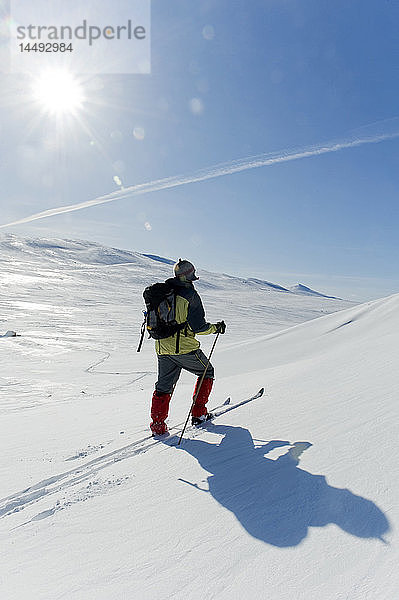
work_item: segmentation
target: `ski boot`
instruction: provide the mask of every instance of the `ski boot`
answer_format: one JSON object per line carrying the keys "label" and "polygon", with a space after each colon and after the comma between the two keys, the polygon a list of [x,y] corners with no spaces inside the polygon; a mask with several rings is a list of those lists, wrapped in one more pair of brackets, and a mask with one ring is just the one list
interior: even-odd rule
{"label": "ski boot", "polygon": [[194,426],[200,426],[213,418],[214,415],[212,413],[208,413],[199,417],[192,416],[191,420],[191,424]]}
{"label": "ski boot", "polygon": [[159,437],[169,435],[169,432],[166,423],[162,421],[158,422],[154,421],[150,424],[150,428],[152,432],[152,436],[155,437]]}

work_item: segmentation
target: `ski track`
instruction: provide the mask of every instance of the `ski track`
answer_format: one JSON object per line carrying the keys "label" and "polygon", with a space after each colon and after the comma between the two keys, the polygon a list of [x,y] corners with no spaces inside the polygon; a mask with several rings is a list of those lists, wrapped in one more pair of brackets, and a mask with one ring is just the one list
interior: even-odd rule
{"label": "ski track", "polygon": [[21,510],[43,498],[63,491],[87,480],[94,476],[101,470],[113,465],[114,463],[131,458],[148,450],[160,441],[146,437],[94,459],[85,464],[55,476],[43,480],[32,486],[15,494],[0,500],[0,518],[3,518]]}
{"label": "ski track", "polygon": [[[146,377],[152,375],[156,375],[156,371],[131,371],[127,372],[111,371],[98,371],[96,368],[111,358],[111,352],[105,352],[103,357],[99,360],[87,367],[84,371],[91,374],[124,376],[127,375],[138,375],[134,379],[125,383],[108,389],[106,393],[107,394],[122,390],[131,386],[140,381]],[[88,396],[98,396],[98,393],[94,394],[87,393]]]}
{"label": "ski track", "polygon": [[43,510],[35,515],[27,521],[13,528],[13,530],[23,527],[31,523],[51,517],[57,512],[64,510],[71,507],[76,504],[89,500],[97,496],[103,495],[107,493],[116,486],[120,486],[128,482],[132,476],[127,476],[119,477],[112,476],[106,479],[96,478],[91,481],[85,486],[77,491],[73,494],[71,494],[69,499],[64,498],[57,500],[54,506],[49,509]]}

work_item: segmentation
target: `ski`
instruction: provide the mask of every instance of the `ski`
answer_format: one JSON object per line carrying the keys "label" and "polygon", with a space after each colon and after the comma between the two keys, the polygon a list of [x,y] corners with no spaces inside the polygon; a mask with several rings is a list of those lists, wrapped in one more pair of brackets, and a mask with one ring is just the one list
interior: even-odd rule
{"label": "ski", "polygon": [[264,387],[262,387],[256,394],[249,398],[242,401],[231,404],[225,402],[219,411],[217,407],[209,412],[213,414],[213,418],[216,418],[228,412],[246,404],[256,399],[261,397],[264,393]]}
{"label": "ski", "polygon": [[[205,428],[207,423],[211,423],[214,419],[230,411],[246,404],[262,396],[264,392],[263,386],[256,394],[242,401],[231,404],[231,400],[229,397],[221,407],[216,407],[210,410],[209,413],[212,416],[208,418],[201,423],[197,424],[193,424],[186,429],[190,431],[196,430],[200,430]],[[178,444],[179,446],[183,438],[184,429],[179,438]]]}

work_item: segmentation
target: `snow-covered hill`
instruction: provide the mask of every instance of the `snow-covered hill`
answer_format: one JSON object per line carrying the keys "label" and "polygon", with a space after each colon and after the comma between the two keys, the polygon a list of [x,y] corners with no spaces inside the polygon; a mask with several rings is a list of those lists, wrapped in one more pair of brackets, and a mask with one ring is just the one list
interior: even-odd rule
{"label": "snow-covered hill", "polygon": [[[179,449],[173,436],[165,443],[141,442],[148,434],[149,402],[156,376],[152,345],[147,341],[143,353],[136,353],[142,286],[170,273],[170,266],[140,255],[127,262],[98,261],[99,247],[80,261],[67,242],[49,244],[47,250],[20,240],[21,250],[3,244],[1,301],[3,329],[16,329],[22,337],[0,339],[2,433],[0,444],[0,545],[1,549],[0,596],[8,600],[160,600],[269,598],[273,600],[396,600],[399,591],[397,526],[399,513],[396,452],[399,378],[399,295],[321,316],[346,304],[338,301],[259,288],[256,282],[201,272],[201,291],[211,320],[225,316],[230,328],[219,340],[214,357],[217,378],[210,404],[216,404],[228,396],[238,402],[265,385],[265,396],[214,420],[205,430],[188,431]],[[185,420],[194,382],[189,374],[182,376],[172,401],[169,425]],[[108,258],[113,251],[104,248],[99,254]],[[214,337],[204,340],[205,351]]]}
{"label": "snow-covered hill", "polygon": [[295,285],[290,287],[289,289],[294,293],[298,294],[298,293],[306,295],[310,295],[317,296],[325,298],[331,298],[336,300],[340,299],[333,296],[329,296],[316,291],[302,284],[297,284]]}
{"label": "snow-covered hill", "polygon": [[[136,369],[137,359],[135,352],[138,343],[144,305],[141,291],[150,283],[164,280],[172,274],[171,265],[141,254],[106,247],[90,242],[65,240],[27,239],[9,235],[0,238],[0,250],[2,257],[0,264],[0,334],[12,329],[22,335],[13,349],[13,369],[1,372],[0,411],[46,403],[66,401],[82,393],[89,394],[104,393],[130,384],[135,377],[151,377],[154,369],[152,343],[146,342],[141,356],[140,367]],[[347,302],[302,297],[291,293],[281,293],[253,280],[211,273],[199,269],[201,280],[196,284],[204,300],[209,321],[225,320],[228,324],[227,340],[234,341],[259,336],[352,305]],[[79,355],[79,376],[69,378],[69,364],[75,364]],[[34,375],[26,372],[26,356],[28,352]],[[107,368],[96,367],[96,377],[90,367],[99,362],[106,364]],[[119,374],[100,377],[100,370]],[[204,340],[205,349],[210,340]]]}

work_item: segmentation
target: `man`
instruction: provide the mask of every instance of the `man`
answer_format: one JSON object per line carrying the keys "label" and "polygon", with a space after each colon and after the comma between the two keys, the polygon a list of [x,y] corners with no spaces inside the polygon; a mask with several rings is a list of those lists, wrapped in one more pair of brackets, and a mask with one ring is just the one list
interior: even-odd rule
{"label": "man", "polygon": [[[197,393],[200,380],[206,367],[206,372],[192,411],[192,424],[197,425],[211,417],[207,411],[206,405],[212,388],[214,376],[214,368],[210,363],[207,367],[207,358],[200,349],[200,344],[195,337],[196,334],[205,335],[215,333],[224,333],[226,325],[223,321],[213,324],[206,322],[203,305],[199,295],[193,286],[193,282],[199,279],[195,273],[195,268],[189,261],[180,259],[174,267],[175,277],[166,281],[176,291],[176,321],[180,324],[186,323],[183,329],[176,334],[167,338],[156,340],[155,344],[158,360],[158,377],[152,399],[151,414],[152,421],[150,427],[154,435],[162,435],[168,432],[165,421],[168,415],[171,396],[182,369],[189,371],[198,377],[193,397]],[[180,336],[177,344],[175,336]]]}

